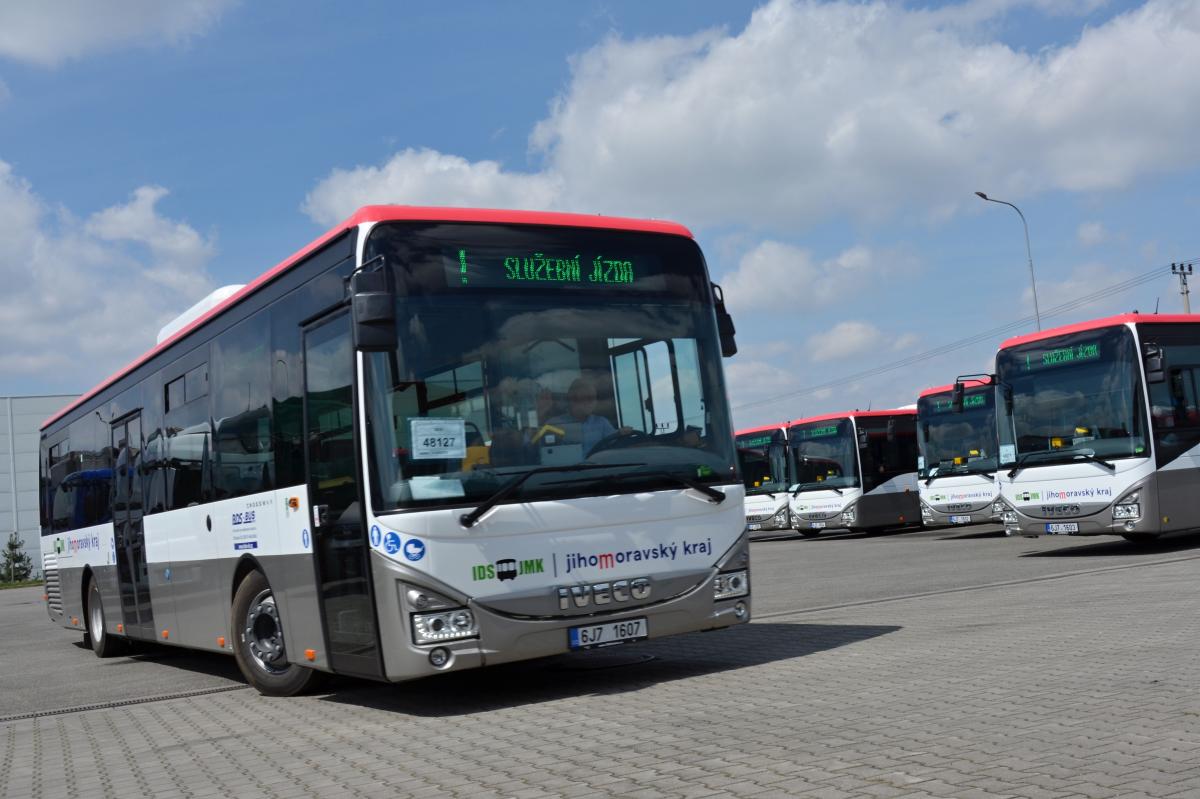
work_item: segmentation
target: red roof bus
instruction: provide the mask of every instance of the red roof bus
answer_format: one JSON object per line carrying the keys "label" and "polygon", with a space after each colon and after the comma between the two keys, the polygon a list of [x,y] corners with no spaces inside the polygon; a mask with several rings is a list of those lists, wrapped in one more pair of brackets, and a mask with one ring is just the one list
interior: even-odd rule
{"label": "red roof bus", "polygon": [[[248,681],[265,693],[290,695],[307,688],[321,671],[392,681],[744,622],[750,618],[748,543],[721,358],[733,352],[732,326],[691,233],[675,223],[582,215],[370,205],[195,319],[46,422],[41,433],[44,556],[52,621],[87,632],[98,655],[111,655],[133,638],[233,654]],[[58,498],[84,469],[112,486],[89,493],[112,501],[79,503]]]}
{"label": "red roof bus", "polygon": [[791,463],[788,452],[786,422],[736,431],[735,442],[745,488],[745,509],[747,528],[751,535],[760,532],[789,531],[791,527],[788,505],[789,487],[791,483]]}
{"label": "red roof bus", "polygon": [[795,527],[805,536],[815,536],[827,528],[870,529],[920,524],[917,477],[916,409],[895,409],[875,411],[854,411],[821,415],[791,422],[787,431],[795,483],[792,487],[791,510]]}
{"label": "red roof bus", "polygon": [[1200,527],[1200,513],[1193,502],[1200,475],[1200,404],[1196,374],[1200,369],[1200,316],[1129,313],[1056,328],[1005,340],[997,353],[1000,513],[1009,535],[1120,535],[1136,542]]}
{"label": "red roof bus", "polygon": [[[994,503],[999,489],[995,476],[997,465],[997,445],[995,410],[995,387],[990,377],[982,376],[943,386],[927,389],[920,394],[917,404],[917,433],[920,456],[918,462],[918,488],[921,501],[922,524],[927,527],[982,523],[992,520]],[[955,385],[962,385],[961,404],[956,406]]]}

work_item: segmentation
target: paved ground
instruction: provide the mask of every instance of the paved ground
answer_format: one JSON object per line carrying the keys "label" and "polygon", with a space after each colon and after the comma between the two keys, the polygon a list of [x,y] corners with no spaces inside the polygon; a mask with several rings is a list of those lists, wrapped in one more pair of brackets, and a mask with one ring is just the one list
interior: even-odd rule
{"label": "paved ground", "polygon": [[[270,700],[237,686],[228,659],[164,651],[102,663],[74,644],[75,636],[47,625],[38,593],[26,589],[0,593],[0,797],[113,796],[726,796],[1122,796],[1200,796],[1200,540],[1140,551],[1106,539],[1005,540],[982,529],[755,543],[754,590],[759,622],[742,628],[390,687],[344,682],[328,695]],[[68,710],[83,703],[156,697],[170,692],[233,688],[222,692],[89,710]],[[23,719],[19,715],[53,708],[69,711]]]}

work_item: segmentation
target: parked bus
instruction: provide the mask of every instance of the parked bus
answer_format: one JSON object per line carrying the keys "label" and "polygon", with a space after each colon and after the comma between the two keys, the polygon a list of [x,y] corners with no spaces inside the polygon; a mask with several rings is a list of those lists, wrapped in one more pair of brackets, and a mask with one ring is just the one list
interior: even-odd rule
{"label": "parked bus", "polygon": [[1200,317],[1185,315],[1153,315],[1133,313],[1094,320],[1009,339],[1002,344],[997,356],[1000,500],[996,504],[1009,535],[1120,535],[1131,541],[1147,541],[1162,534],[1200,528],[1200,513],[1194,500],[1200,480],[1200,406],[1197,376],[1200,371]]}
{"label": "parked bus", "polygon": [[[917,432],[920,455],[918,462],[918,486],[923,526],[931,527],[980,523],[992,520],[992,507],[998,495],[999,487],[995,477],[997,465],[997,440],[995,416],[995,388],[989,376],[924,390],[920,395],[917,405]],[[955,392],[956,384],[964,387],[960,393]]]}
{"label": "parked bus", "polygon": [[853,531],[920,524],[920,512],[916,478],[917,468],[916,413],[915,408],[828,414],[792,422],[787,430],[795,483],[791,488],[791,508],[795,527],[803,536],[814,537],[827,528],[847,528]]}
{"label": "parked bus", "polygon": [[[287,695],[309,688],[320,671],[391,681],[747,622],[750,617],[748,540],[721,359],[736,351],[732,324],[690,232],[673,223],[566,214],[369,206],[166,338],[160,344],[44,423],[42,430],[42,545],[51,620],[83,632],[98,656],[117,654],[132,639],[231,653],[248,681],[263,693]],[[81,464],[112,484],[105,503],[79,503],[57,495],[79,490]]]}
{"label": "parked bus", "polygon": [[745,489],[745,513],[747,528],[751,534],[759,532],[790,531],[791,526],[788,500],[791,470],[785,426],[776,424],[742,430],[735,433],[735,443]]}

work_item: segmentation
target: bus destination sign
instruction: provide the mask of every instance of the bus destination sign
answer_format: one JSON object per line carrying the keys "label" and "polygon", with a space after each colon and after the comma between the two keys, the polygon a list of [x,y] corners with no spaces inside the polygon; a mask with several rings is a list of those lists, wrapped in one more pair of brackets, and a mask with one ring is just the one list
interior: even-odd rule
{"label": "bus destination sign", "polygon": [[460,248],[444,256],[447,286],[491,288],[498,287],[566,286],[586,289],[633,285],[649,273],[657,272],[646,258],[598,253],[526,253]]}
{"label": "bus destination sign", "polygon": [[[988,407],[989,393],[976,393],[974,394],[968,394],[963,397],[962,407],[963,411],[971,409]],[[943,397],[934,399],[932,406],[932,411],[937,414],[946,413],[953,410],[953,402],[951,397]]]}
{"label": "bus destination sign", "polygon": [[814,428],[801,428],[799,432],[801,439],[810,439],[827,437],[837,435],[839,426],[835,424]]}
{"label": "bus destination sign", "polygon": [[1098,360],[1101,356],[1100,342],[1092,341],[1059,348],[1027,352],[1024,356],[1024,371],[1033,371],[1054,368]]}
{"label": "bus destination sign", "polygon": [[750,448],[768,446],[772,443],[773,437],[768,435],[749,438],[738,438],[735,445],[739,448]]}

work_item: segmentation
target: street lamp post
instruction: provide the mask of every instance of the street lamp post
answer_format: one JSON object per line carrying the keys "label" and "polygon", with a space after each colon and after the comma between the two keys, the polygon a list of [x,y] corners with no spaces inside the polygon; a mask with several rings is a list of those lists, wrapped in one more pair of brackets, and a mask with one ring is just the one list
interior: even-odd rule
{"label": "street lamp post", "polygon": [[1007,205],[1013,208],[1019,215],[1023,224],[1026,244],[1029,269],[1034,303],[1035,307],[1035,320],[1038,332],[1041,330],[1040,319],[1040,313],[1037,296],[1036,283],[1029,240],[1028,226],[1023,214],[1017,206],[1009,202],[988,197],[984,192],[976,191],[975,194],[983,200]]}

